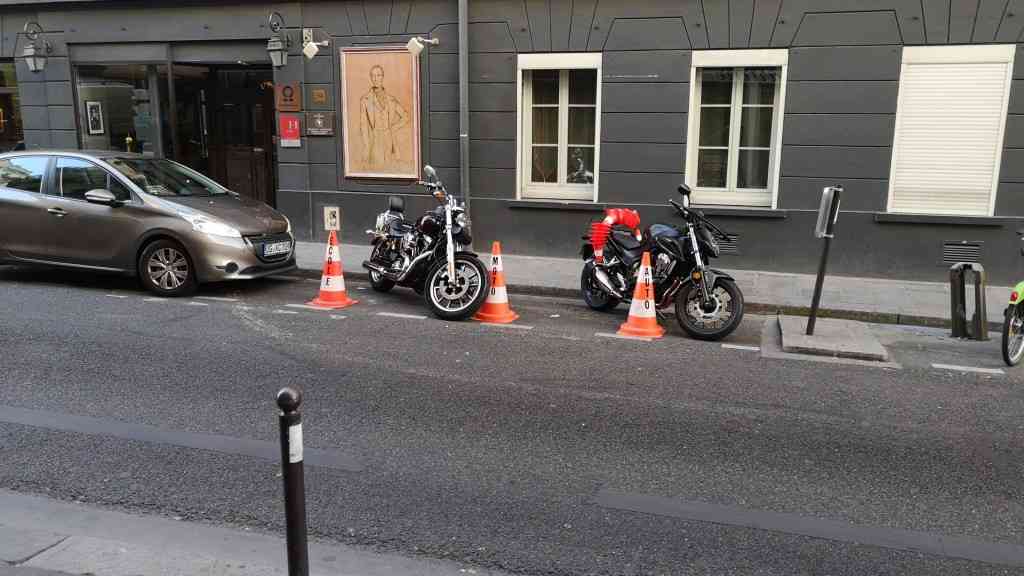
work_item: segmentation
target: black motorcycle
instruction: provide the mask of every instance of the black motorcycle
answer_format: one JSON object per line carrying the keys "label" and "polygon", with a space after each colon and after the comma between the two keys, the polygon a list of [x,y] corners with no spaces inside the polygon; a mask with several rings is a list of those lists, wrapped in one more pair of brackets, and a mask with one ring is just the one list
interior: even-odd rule
{"label": "black motorcycle", "polygon": [[689,209],[690,188],[684,184],[677,189],[682,196],[682,204],[668,199],[685,222],[683,226],[653,224],[638,241],[631,231],[617,227],[612,229],[604,249],[603,262],[596,262],[590,236],[585,236],[581,254],[586,263],[581,274],[581,290],[584,300],[592,309],[604,311],[614,309],[622,300],[631,300],[643,253],[651,252],[656,309],[663,309],[675,302],[676,319],[682,329],[692,337],[704,340],[718,340],[732,333],[740,324],[744,311],[743,295],[730,275],[708,266],[708,259],[720,256],[719,240],[728,240],[728,235],[709,221],[700,211]]}
{"label": "black motorcycle", "polygon": [[452,194],[448,194],[433,168],[428,165],[424,167],[425,181],[417,182],[428,189],[440,205],[412,223],[405,220],[404,201],[401,197],[389,197],[387,210],[378,215],[375,228],[366,232],[373,236],[371,258],[361,264],[368,270],[373,290],[386,293],[396,285],[411,288],[424,295],[427,305],[437,317],[448,320],[460,320],[472,316],[483,304],[489,288],[489,276],[485,266],[475,254],[464,249],[471,244],[470,228],[465,209]]}

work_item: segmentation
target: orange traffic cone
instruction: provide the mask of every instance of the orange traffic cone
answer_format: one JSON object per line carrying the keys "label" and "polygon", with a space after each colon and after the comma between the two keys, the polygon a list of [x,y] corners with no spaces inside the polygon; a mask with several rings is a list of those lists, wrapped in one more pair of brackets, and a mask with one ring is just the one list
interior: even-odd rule
{"label": "orange traffic cone", "polygon": [[313,300],[307,303],[310,306],[328,309],[336,309],[348,307],[358,302],[348,297],[346,290],[336,232],[332,230],[329,237],[319,295]]}
{"label": "orange traffic cone", "polygon": [[617,334],[621,336],[648,338],[661,338],[666,330],[658,324],[656,315],[650,256],[650,252],[644,252],[627,321],[621,325]]}
{"label": "orange traffic cone", "polygon": [[500,242],[494,241],[492,247],[492,254],[491,287],[488,295],[482,307],[472,318],[482,322],[502,324],[511,323],[520,316],[511,310],[509,303],[503,271],[503,267],[500,246]]}

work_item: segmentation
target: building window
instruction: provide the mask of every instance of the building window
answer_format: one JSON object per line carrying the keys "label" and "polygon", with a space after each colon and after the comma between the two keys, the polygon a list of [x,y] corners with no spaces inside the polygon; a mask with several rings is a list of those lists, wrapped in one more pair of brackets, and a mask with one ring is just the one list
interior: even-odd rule
{"label": "building window", "polygon": [[694,190],[694,202],[699,204],[774,207],[777,194],[779,156],[785,87],[785,74],[788,57],[785,50],[699,51],[693,53],[693,64],[686,174],[686,181]]}
{"label": "building window", "polygon": [[599,157],[600,93],[601,54],[589,53],[575,54],[532,54],[519,56],[520,71],[518,181],[521,198],[596,201]]}
{"label": "building window", "polygon": [[892,212],[952,215],[972,215],[989,216],[993,214],[1012,77],[1014,45],[987,46],[915,47],[904,48],[889,191],[888,210]]}
{"label": "building window", "polygon": [[15,64],[11,61],[0,61],[0,152],[25,149],[24,137],[21,116],[21,109],[18,85],[15,70]]}
{"label": "building window", "polygon": [[170,129],[168,125],[167,66],[145,65],[88,65],[76,66],[79,128],[82,149],[123,151],[141,153],[148,156],[161,156],[170,151]]}

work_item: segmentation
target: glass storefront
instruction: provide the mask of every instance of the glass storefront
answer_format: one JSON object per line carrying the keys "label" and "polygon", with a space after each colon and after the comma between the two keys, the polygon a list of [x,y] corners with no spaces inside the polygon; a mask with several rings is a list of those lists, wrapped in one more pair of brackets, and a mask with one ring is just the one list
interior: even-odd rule
{"label": "glass storefront", "polygon": [[76,67],[79,129],[82,149],[127,151],[162,157],[168,148],[171,132],[166,124],[167,92],[167,66],[137,65],[82,65]]}
{"label": "glass storefront", "polygon": [[20,101],[14,63],[10,61],[4,62],[0,60],[0,152],[24,149],[24,137],[21,116]]}

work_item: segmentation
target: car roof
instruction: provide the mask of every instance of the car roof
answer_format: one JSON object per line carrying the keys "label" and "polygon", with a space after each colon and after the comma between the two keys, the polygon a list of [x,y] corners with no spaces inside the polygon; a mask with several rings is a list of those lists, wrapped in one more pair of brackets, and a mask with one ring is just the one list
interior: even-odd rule
{"label": "car roof", "polygon": [[149,158],[141,154],[124,152],[113,150],[69,150],[47,149],[36,149],[34,150],[25,150],[0,154],[0,158],[24,156],[57,155],[99,159],[102,160],[113,158]]}

